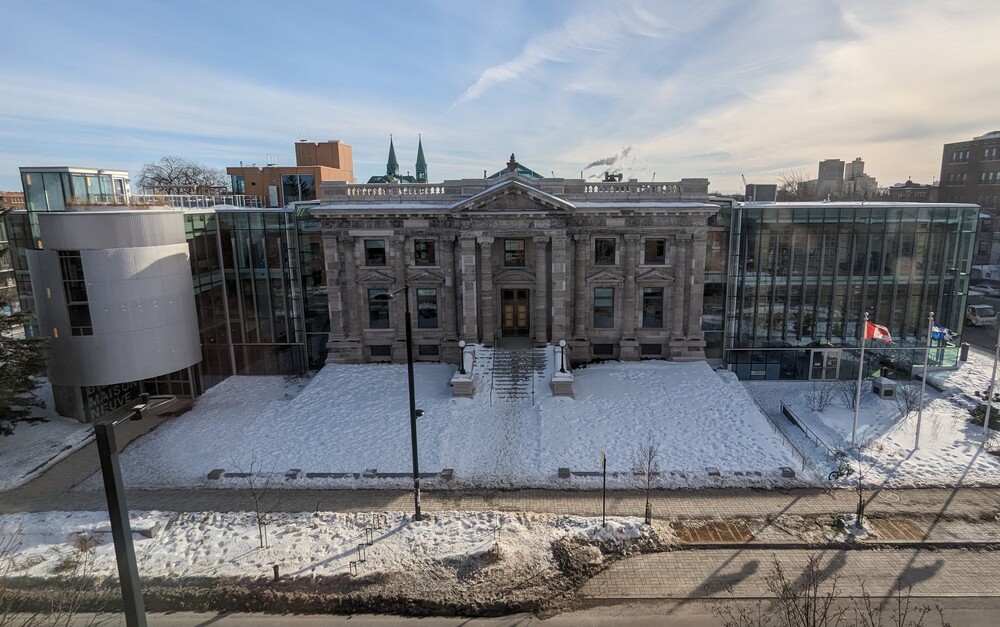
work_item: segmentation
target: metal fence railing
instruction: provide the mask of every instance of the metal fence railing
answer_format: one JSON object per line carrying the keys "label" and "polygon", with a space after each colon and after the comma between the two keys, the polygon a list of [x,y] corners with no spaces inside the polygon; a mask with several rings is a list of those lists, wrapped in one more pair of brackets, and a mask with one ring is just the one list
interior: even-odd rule
{"label": "metal fence railing", "polygon": [[781,412],[792,424],[796,426],[812,441],[825,452],[828,461],[835,461],[839,458],[836,451],[833,449],[807,425],[783,402],[780,402]]}

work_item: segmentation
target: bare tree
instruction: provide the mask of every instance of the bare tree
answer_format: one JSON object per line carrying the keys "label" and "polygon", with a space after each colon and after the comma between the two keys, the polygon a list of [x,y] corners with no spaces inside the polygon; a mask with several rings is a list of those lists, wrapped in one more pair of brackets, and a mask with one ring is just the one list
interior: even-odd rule
{"label": "bare tree", "polygon": [[820,413],[824,411],[833,401],[836,395],[836,389],[835,384],[829,383],[820,384],[814,382],[806,393],[806,397],[807,407],[812,411]]}
{"label": "bare tree", "polygon": [[158,162],[145,164],[137,176],[137,183],[141,189],[148,193],[161,194],[212,194],[224,192],[229,189],[229,180],[223,171],[176,156],[164,156]]}
{"label": "bare tree", "polygon": [[777,195],[777,201],[804,201],[815,200],[816,190],[816,183],[812,180],[801,170],[789,170],[779,172],[776,177],[778,186]]}
{"label": "bare tree", "polygon": [[811,555],[801,574],[791,579],[776,558],[764,580],[773,599],[768,605],[761,599],[750,603],[738,601],[730,588],[730,598],[723,602],[713,602],[709,607],[712,614],[726,627],[828,627],[840,625],[851,625],[865,627],[923,627],[927,618],[935,615],[939,618],[941,627],[950,627],[940,607],[919,604],[912,597],[912,588],[895,588],[889,597],[884,599],[870,594],[861,579],[861,597],[839,596],[839,577],[835,574],[829,577],[820,566],[819,555]]}
{"label": "bare tree", "polygon": [[[855,404],[857,397],[857,380],[841,380],[836,383],[839,396],[847,409],[853,411],[855,408]],[[861,393],[860,397],[863,403],[865,396],[871,392],[872,384],[870,380],[863,380],[861,386]]]}
{"label": "bare tree", "polygon": [[920,385],[913,381],[897,383],[894,399],[898,408],[901,413],[901,418],[904,419],[911,413],[919,409]]}
{"label": "bare tree", "polygon": [[23,534],[22,526],[0,521],[0,625],[14,627],[73,626],[91,627],[104,619],[90,608],[92,615],[85,619],[80,617],[85,599],[96,584],[93,572],[97,539],[88,533],[74,536],[68,552],[56,567],[60,576],[58,582],[58,594],[42,595],[25,594],[25,590],[14,585],[17,571],[32,565],[18,560]]}
{"label": "bare tree", "polygon": [[263,463],[255,450],[251,455],[249,466],[245,471],[232,457],[230,461],[241,475],[245,482],[252,501],[255,515],[255,521],[258,527],[260,548],[269,548],[267,532],[267,527],[271,520],[271,515],[278,506],[278,499],[266,505],[265,500],[271,490],[271,482],[274,475],[272,471],[263,471]]}
{"label": "bare tree", "polygon": [[872,471],[877,465],[885,449],[882,444],[874,441],[870,441],[865,444],[849,448],[850,455],[854,463],[854,469],[855,481],[854,488],[858,497],[858,502],[855,514],[854,529],[860,530],[864,529],[865,501],[865,483]]}
{"label": "bare tree", "polygon": [[645,491],[645,524],[651,524],[651,507],[650,498],[652,487],[661,473],[659,445],[650,431],[643,443],[635,451],[633,463],[633,474],[640,486]]}

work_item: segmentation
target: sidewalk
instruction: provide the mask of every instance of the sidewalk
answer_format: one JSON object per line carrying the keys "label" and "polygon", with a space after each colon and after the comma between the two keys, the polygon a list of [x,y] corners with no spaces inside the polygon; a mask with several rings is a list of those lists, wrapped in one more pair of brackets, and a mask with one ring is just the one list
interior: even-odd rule
{"label": "sidewalk", "polygon": [[580,591],[585,604],[602,603],[643,599],[758,598],[774,597],[767,587],[766,577],[772,573],[775,561],[780,563],[787,577],[793,581],[802,573],[810,554],[820,554],[821,592],[826,593],[835,581],[838,597],[862,595],[862,581],[867,592],[874,597],[890,596],[895,589],[912,587],[911,595],[915,597],[1000,597],[1000,561],[996,552],[960,551],[933,552],[917,549],[899,549],[890,551],[836,550],[817,551],[801,550],[769,551],[760,549],[728,548],[708,551],[681,551],[642,555],[617,562],[584,584]]}

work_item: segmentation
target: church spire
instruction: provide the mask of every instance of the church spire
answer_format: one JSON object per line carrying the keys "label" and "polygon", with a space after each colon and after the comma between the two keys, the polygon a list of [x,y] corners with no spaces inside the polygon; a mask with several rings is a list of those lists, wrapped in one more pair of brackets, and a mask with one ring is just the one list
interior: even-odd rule
{"label": "church spire", "polygon": [[394,178],[398,176],[399,172],[399,165],[396,156],[392,139],[392,135],[390,133],[390,143],[388,159],[386,171],[386,176],[390,178]]}
{"label": "church spire", "polygon": [[415,172],[416,175],[415,180],[419,183],[425,183],[428,181],[427,170],[427,164],[424,155],[421,136],[418,133],[418,148]]}

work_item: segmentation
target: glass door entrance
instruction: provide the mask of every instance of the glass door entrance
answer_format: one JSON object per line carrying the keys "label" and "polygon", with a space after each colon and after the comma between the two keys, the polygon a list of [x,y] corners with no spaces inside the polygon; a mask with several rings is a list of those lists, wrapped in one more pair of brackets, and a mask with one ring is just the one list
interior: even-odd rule
{"label": "glass door entrance", "polygon": [[502,336],[506,337],[527,337],[529,333],[529,289],[501,289]]}
{"label": "glass door entrance", "polygon": [[810,379],[815,380],[834,380],[838,379],[838,371],[840,352],[839,350],[813,350],[812,354]]}

